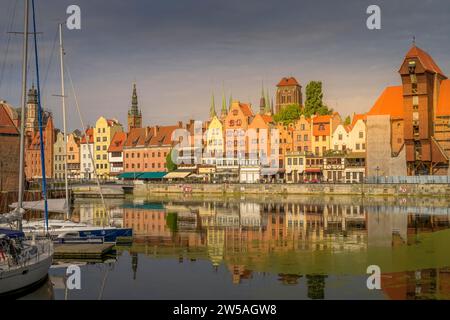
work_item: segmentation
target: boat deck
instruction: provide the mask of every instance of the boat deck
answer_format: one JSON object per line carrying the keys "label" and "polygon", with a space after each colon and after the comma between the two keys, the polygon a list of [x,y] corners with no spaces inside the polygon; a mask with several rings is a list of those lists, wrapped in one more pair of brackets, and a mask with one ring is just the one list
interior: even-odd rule
{"label": "boat deck", "polygon": [[101,259],[109,252],[114,248],[114,244],[110,243],[103,243],[99,244],[95,243],[84,243],[80,244],[76,243],[77,244],[54,244],[54,258],[63,260],[72,259],[80,259],[84,260],[95,259]]}

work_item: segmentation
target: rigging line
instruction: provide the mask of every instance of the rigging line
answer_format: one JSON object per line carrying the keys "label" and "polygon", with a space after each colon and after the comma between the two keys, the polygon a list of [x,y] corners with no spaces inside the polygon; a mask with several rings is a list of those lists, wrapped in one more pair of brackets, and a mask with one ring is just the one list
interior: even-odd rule
{"label": "rigging line", "polygon": [[42,88],[45,90],[50,69],[52,65],[53,58],[56,46],[56,44],[58,40],[58,29],[56,29],[52,50],[48,62],[44,79]]}
{"label": "rigging line", "polygon": [[[2,84],[4,77],[4,73],[6,65],[7,57],[8,57],[11,39],[12,34],[9,33],[7,39],[7,43],[5,51],[5,55],[4,55],[0,71],[0,89],[2,88]],[[15,19],[16,12],[17,6],[17,2],[19,1],[13,0],[14,4],[13,11],[10,22],[6,25],[7,30],[5,31],[10,30],[11,32]],[[10,9],[9,7],[8,12]]]}
{"label": "rigging line", "polygon": [[105,211],[108,215],[109,217],[109,212],[105,202],[102,190],[97,172],[95,161],[95,160],[93,156],[92,151],[89,145],[89,138],[86,134],[86,129],[81,113],[79,106],[78,99],[75,90],[71,75],[70,69],[67,65],[67,63],[65,63],[67,73],[73,94],[76,107],[77,111],[83,130],[84,134],[85,134],[90,158],[93,168],[94,175],[96,179],[97,186],[98,186],[103,206],[104,206]]}

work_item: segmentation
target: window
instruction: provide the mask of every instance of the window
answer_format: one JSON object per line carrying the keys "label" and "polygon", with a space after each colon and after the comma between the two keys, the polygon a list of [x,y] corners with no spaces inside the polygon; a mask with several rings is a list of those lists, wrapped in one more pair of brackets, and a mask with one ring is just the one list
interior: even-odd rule
{"label": "window", "polygon": [[343,138],[343,135],[341,134],[338,135],[338,139],[340,142]]}
{"label": "window", "polygon": [[319,128],[318,130],[321,131],[325,130],[325,126],[322,124],[321,125],[320,123]]}
{"label": "window", "polygon": [[102,149],[105,151],[107,150],[107,146],[105,145],[104,144]]}
{"label": "window", "polygon": [[299,158],[299,165],[303,165],[303,158]]}
{"label": "window", "polygon": [[326,135],[322,136],[322,141],[326,141],[326,136],[324,136]]}
{"label": "window", "polygon": [[100,142],[100,137],[97,137],[96,140],[98,142]]}
{"label": "window", "polygon": [[364,133],[365,132],[361,131],[359,133],[359,138],[364,138]]}
{"label": "window", "polygon": [[297,141],[301,141],[301,137],[302,139],[301,135],[297,135]]}
{"label": "window", "polygon": [[315,141],[318,142],[319,140],[319,136],[315,136]]}
{"label": "window", "polygon": [[103,160],[107,160],[107,155],[105,153],[103,156]]}
{"label": "window", "polygon": [[103,137],[102,141],[103,139],[103,142],[105,142],[107,141],[107,137],[105,137],[107,136]]}
{"label": "window", "polygon": [[304,146],[304,151],[307,152],[308,152],[308,146]]}
{"label": "window", "polygon": [[99,151],[100,151],[100,146],[96,146],[96,150]]}
{"label": "window", "polygon": [[326,147],[322,147],[322,153],[325,153],[326,151]]}
{"label": "window", "polygon": [[293,158],[293,165],[297,165],[298,163],[298,158]]}
{"label": "window", "polygon": [[238,126],[241,126],[242,124],[242,122],[239,118],[236,122],[237,127]]}
{"label": "window", "polygon": [[317,156],[319,153],[319,147],[315,147],[315,152]]}
{"label": "window", "polygon": [[360,150],[360,145],[358,142],[355,147],[357,149],[355,150]]}
{"label": "window", "polygon": [[362,143],[362,149],[365,150],[366,148],[365,143]]}
{"label": "window", "polygon": [[234,126],[234,120],[230,120],[229,122],[229,126]]}
{"label": "window", "polygon": [[292,165],[292,158],[288,158],[288,165]]}
{"label": "window", "polygon": [[304,131],[305,129],[305,124],[301,124],[301,130]]}

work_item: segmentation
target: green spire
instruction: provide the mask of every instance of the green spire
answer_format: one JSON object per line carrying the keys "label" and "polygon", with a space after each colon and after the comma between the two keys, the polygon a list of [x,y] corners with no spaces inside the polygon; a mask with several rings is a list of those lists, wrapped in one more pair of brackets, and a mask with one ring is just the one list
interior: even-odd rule
{"label": "green spire", "polygon": [[226,115],[228,110],[227,111],[227,107],[225,93],[223,90],[222,103],[221,115],[224,116]]}
{"label": "green spire", "polygon": [[[266,98],[265,113],[270,113],[271,111],[269,96],[269,92],[267,88],[266,94]],[[264,93],[263,94],[264,96]]]}
{"label": "green spire", "polygon": [[131,108],[129,112],[130,115],[139,115],[138,102],[137,92],[136,87],[136,83],[134,83],[133,86],[132,99]]}
{"label": "green spire", "polygon": [[214,93],[212,93],[211,101],[210,110],[210,116],[212,119],[215,115],[216,116],[215,106]]}

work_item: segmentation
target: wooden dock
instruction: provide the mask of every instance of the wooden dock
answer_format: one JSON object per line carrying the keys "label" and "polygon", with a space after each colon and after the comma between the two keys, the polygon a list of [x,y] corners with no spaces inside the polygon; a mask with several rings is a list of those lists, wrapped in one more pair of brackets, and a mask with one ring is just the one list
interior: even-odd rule
{"label": "wooden dock", "polygon": [[94,244],[92,243],[88,244],[85,243],[81,244],[54,244],[54,259],[67,260],[73,260],[77,259],[84,260],[88,260],[92,259],[97,260],[101,259],[108,253],[113,250],[114,244],[110,243]]}

